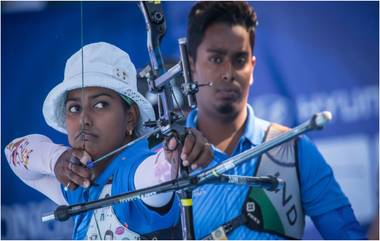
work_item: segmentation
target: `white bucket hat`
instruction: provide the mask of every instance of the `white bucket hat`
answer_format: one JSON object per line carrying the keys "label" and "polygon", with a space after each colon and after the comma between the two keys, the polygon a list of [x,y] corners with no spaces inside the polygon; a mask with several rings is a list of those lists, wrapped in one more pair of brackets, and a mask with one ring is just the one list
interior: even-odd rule
{"label": "white bucket hat", "polygon": [[138,123],[135,132],[138,137],[145,134],[150,130],[143,126],[144,121],[155,120],[155,116],[153,108],[149,101],[140,94],[137,89],[137,85],[136,70],[127,53],[115,46],[104,42],[99,42],[86,45],[83,48],[83,82],[82,79],[82,55],[81,50],[78,51],[67,60],[65,68],[64,80],[50,91],[43,104],[43,115],[48,125],[57,130],[66,134],[65,115],[65,101],[68,91],[84,87],[104,87],[126,96],[133,100],[137,105],[140,113]]}

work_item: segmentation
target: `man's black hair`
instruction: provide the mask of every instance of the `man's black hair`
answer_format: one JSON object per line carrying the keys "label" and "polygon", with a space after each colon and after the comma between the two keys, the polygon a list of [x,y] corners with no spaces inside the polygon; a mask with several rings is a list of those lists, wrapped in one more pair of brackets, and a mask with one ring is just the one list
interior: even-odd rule
{"label": "man's black hair", "polygon": [[241,25],[249,32],[252,52],[254,48],[256,27],[257,23],[257,18],[254,9],[247,2],[237,1],[229,2],[221,1],[223,2],[215,1],[201,1],[194,5],[188,17],[188,31],[187,35],[188,39],[188,47],[190,56],[196,61],[196,52],[203,39],[205,32],[210,25],[217,23],[225,23],[231,25]]}

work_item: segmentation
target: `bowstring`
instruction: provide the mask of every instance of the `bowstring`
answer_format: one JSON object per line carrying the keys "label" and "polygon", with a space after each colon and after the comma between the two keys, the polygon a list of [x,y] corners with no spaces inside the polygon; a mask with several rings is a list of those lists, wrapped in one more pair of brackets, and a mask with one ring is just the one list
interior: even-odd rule
{"label": "bowstring", "polygon": [[[80,32],[81,52],[81,109],[82,113],[80,121],[81,129],[81,133],[84,129],[84,119],[81,118],[85,118],[84,117],[83,113],[84,109],[83,103],[84,105],[84,53],[83,49],[84,45],[84,36],[83,31],[84,33],[83,16],[83,1],[81,1],[80,4]],[[85,139],[83,139],[83,150],[85,150]]]}

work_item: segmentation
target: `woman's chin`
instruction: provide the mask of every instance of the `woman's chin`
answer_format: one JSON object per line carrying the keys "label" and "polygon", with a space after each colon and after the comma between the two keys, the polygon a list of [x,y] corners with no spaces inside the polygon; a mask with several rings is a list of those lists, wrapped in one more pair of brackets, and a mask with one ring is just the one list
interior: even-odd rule
{"label": "woman's chin", "polygon": [[[114,147],[110,148],[111,147],[104,148],[100,148],[99,145],[93,145],[88,144],[85,148],[87,153],[91,156],[92,160],[93,161],[94,161],[113,151],[118,147]],[[111,158],[114,158],[117,153],[113,155],[112,154]]]}
{"label": "woman's chin", "polygon": [[102,152],[98,150],[100,149],[92,148],[87,148],[86,146],[86,151],[91,157],[93,162],[94,161],[98,159],[108,153],[106,152]]}

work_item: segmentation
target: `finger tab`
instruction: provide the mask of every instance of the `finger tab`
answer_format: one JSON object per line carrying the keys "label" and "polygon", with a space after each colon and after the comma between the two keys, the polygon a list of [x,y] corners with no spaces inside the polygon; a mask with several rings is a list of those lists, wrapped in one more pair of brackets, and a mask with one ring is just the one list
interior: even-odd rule
{"label": "finger tab", "polygon": [[175,136],[171,136],[167,142],[167,145],[166,146],[169,151],[172,151],[176,149],[178,144],[178,142]]}

